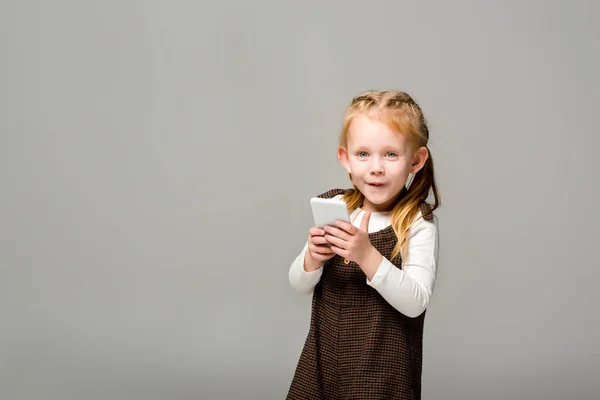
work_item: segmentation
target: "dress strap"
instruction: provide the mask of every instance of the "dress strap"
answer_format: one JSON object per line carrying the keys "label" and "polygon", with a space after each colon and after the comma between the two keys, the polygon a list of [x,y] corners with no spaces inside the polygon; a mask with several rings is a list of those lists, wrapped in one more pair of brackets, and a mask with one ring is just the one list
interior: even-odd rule
{"label": "dress strap", "polygon": [[423,218],[424,219],[428,221],[432,221],[434,216],[433,212],[432,207],[429,203],[423,201],[420,206],[421,211]]}
{"label": "dress strap", "polygon": [[322,198],[332,198],[338,195],[343,194],[347,192],[347,189],[335,188],[337,189],[333,189],[329,190],[328,191],[318,195],[317,197]]}

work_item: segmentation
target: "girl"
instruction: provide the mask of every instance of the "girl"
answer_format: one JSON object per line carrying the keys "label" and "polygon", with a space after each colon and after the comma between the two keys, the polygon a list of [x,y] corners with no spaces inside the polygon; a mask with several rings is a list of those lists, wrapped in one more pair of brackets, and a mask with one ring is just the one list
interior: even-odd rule
{"label": "girl", "polygon": [[[345,399],[421,399],[422,341],[425,312],[434,288],[438,256],[438,240],[437,219],[432,212],[441,204],[434,178],[433,160],[427,147],[429,132],[421,109],[408,94],[397,91],[369,91],[354,98],[346,111],[338,149],[338,158],[349,175],[353,189],[333,189],[318,196],[326,198],[341,198],[347,203],[352,223],[340,221],[323,229],[311,227],[306,245],[289,269],[290,285],[299,292],[313,295],[310,328],[287,396],[287,400]],[[425,202],[431,194],[434,204]]]}

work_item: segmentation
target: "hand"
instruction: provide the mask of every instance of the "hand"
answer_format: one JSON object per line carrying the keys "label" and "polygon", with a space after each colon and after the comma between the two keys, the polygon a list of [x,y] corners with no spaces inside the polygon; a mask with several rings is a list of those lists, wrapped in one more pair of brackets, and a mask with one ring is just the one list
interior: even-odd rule
{"label": "hand", "polygon": [[309,229],[308,248],[305,255],[304,269],[309,272],[310,272],[320,268],[322,262],[334,257],[335,253],[331,250],[330,245],[324,238],[324,232],[323,228],[313,227]]}
{"label": "hand", "polygon": [[339,220],[332,226],[324,227],[325,233],[324,239],[331,244],[330,250],[342,257],[348,259],[361,265],[368,255],[373,253],[374,248],[370,242],[368,231],[368,225],[371,212],[366,212],[362,219],[360,229],[348,222]]}

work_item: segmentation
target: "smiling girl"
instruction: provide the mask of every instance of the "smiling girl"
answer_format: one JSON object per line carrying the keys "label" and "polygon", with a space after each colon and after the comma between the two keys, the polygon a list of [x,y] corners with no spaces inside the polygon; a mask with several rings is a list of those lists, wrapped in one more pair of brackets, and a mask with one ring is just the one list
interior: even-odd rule
{"label": "smiling girl", "polygon": [[421,399],[421,384],[424,318],[435,285],[438,257],[438,223],[433,211],[441,205],[434,177],[433,161],[428,146],[429,132],[422,110],[409,94],[398,91],[369,91],[354,98],[346,110],[337,154],[352,183],[353,189],[331,189],[318,197],[343,199],[347,204],[352,223],[337,221],[334,225],[323,228],[311,227],[304,247],[289,269],[289,282],[298,293],[313,294],[310,328],[286,399]]}

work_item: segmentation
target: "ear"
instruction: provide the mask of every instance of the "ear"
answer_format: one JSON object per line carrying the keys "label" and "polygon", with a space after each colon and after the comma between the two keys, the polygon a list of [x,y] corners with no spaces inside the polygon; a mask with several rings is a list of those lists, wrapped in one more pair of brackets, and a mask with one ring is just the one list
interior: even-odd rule
{"label": "ear", "polygon": [[421,170],[427,160],[429,156],[429,152],[425,146],[418,148],[414,155],[412,164],[410,169],[410,173],[415,174],[420,170]]}
{"label": "ear", "polygon": [[350,164],[347,149],[343,146],[339,146],[337,152],[338,158],[340,162],[346,171],[351,175],[351,171]]}

